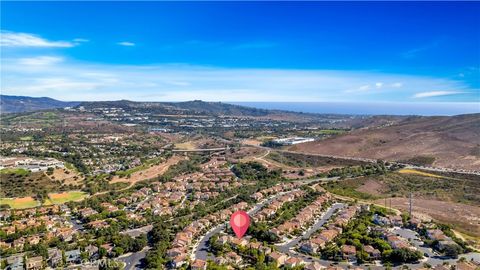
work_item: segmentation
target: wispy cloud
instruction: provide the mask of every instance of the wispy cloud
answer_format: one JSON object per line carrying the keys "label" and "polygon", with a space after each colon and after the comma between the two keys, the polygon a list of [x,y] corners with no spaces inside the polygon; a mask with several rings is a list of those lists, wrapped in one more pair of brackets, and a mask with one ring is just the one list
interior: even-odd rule
{"label": "wispy cloud", "polygon": [[91,41],[89,39],[81,38],[76,38],[72,40],[74,41],[72,42],[76,42],[77,44]]}
{"label": "wispy cloud", "polygon": [[[401,101],[408,101],[415,95],[429,97],[425,94],[420,94],[426,89],[433,89],[444,94],[452,89],[468,92],[475,91],[461,81],[446,79],[407,75],[357,71],[327,70],[261,69],[231,68],[196,66],[183,64],[133,65],[121,65],[78,62],[55,56],[40,56],[28,58],[2,58],[2,93],[20,95],[49,96],[65,100],[114,100],[121,99],[144,100],[169,100],[174,101],[200,99],[215,101]],[[363,90],[349,92],[348,89]]]}
{"label": "wispy cloud", "polygon": [[45,47],[43,48],[51,47],[64,48],[73,47],[77,45],[81,42],[85,42],[87,40],[82,39],[83,41],[76,40],[70,41],[53,41],[46,39],[34,34],[26,33],[21,33],[2,30],[0,33],[0,46],[5,47]]}
{"label": "wispy cloud", "polygon": [[420,53],[427,51],[436,47],[442,42],[440,41],[434,41],[432,42],[427,44],[414,48],[408,50],[402,53],[402,56],[405,58],[413,58],[417,57]]}
{"label": "wispy cloud", "polygon": [[64,59],[60,57],[48,56],[40,56],[36,57],[24,58],[19,59],[19,63],[22,65],[29,67],[34,66],[43,66],[50,65],[64,61],[62,60]]}
{"label": "wispy cloud", "polygon": [[121,46],[125,46],[130,47],[137,45],[135,43],[126,41],[122,41],[124,42],[118,42],[117,44]]}
{"label": "wispy cloud", "polygon": [[467,93],[464,91],[430,91],[426,92],[423,92],[417,93],[412,96],[415,98],[426,98],[431,97],[446,96],[451,95],[462,94]]}

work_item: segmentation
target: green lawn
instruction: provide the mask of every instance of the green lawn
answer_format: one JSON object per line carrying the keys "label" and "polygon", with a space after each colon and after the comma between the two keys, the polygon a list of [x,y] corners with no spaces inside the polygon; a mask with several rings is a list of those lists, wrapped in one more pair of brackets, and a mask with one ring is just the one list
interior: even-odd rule
{"label": "green lawn", "polygon": [[49,198],[49,202],[47,203],[56,204],[61,204],[72,201],[79,201],[84,199],[87,195],[87,193],[80,191],[69,191],[71,192],[54,193],[50,193],[48,194]]}
{"label": "green lawn", "polygon": [[22,198],[0,198],[0,205],[6,204],[10,206],[11,208],[16,209],[20,209],[31,208],[35,207],[39,205],[39,202],[31,197],[24,197]]}
{"label": "green lawn", "polygon": [[26,176],[30,174],[30,171],[22,168],[6,168],[8,169],[4,169],[0,170],[0,174],[14,174],[20,176]]}
{"label": "green lawn", "polygon": [[33,140],[33,137],[31,136],[25,136],[18,138],[22,141],[29,141]]}

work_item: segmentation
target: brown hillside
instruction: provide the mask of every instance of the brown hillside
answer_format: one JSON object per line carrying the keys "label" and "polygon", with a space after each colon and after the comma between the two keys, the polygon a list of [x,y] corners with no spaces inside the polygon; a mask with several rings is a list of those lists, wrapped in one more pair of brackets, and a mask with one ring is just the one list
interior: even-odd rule
{"label": "brown hillside", "polygon": [[470,114],[447,117],[410,117],[394,125],[378,128],[360,129],[344,135],[320,141],[293,146],[290,150],[303,152],[332,155],[358,157],[402,161],[406,160],[426,164],[431,163],[435,166],[461,169],[476,170],[480,169],[480,114]]}

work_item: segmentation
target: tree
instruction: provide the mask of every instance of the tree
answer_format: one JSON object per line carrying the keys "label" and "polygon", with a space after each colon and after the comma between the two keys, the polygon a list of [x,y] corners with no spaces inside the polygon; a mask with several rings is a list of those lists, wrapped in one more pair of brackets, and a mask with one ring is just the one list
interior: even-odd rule
{"label": "tree", "polygon": [[48,167],[46,172],[48,176],[49,175],[52,175],[54,171],[54,168],[52,167]]}
{"label": "tree", "polygon": [[418,251],[413,251],[407,248],[400,248],[402,249],[397,249],[393,250],[389,257],[389,260],[393,262],[402,263],[410,263],[415,262],[422,258],[424,256]]}
{"label": "tree", "polygon": [[461,247],[455,244],[451,244],[453,245],[446,245],[443,250],[446,256],[453,258],[458,258],[458,255],[462,253],[463,251]]}

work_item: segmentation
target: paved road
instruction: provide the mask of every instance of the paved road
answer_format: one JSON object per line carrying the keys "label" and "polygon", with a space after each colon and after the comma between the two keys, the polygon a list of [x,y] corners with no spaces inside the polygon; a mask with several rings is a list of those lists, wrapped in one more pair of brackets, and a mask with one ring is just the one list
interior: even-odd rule
{"label": "paved road", "polygon": [[72,223],[73,227],[74,230],[83,231],[84,229],[83,223],[79,220],[78,221],[75,217],[74,218],[71,214],[68,218],[71,223]]}
{"label": "paved road", "polygon": [[153,229],[153,225],[147,225],[139,228],[126,230],[121,232],[120,233],[120,234],[124,234],[135,238],[143,234],[147,234]]}
{"label": "paved road", "polygon": [[331,206],[319,220],[306,231],[301,235],[284,244],[276,245],[276,246],[280,251],[285,252],[289,251],[289,250],[297,245],[298,245],[301,240],[309,239],[312,234],[316,231],[320,229],[331,217],[335,212],[344,207],[345,207],[345,204],[341,203],[336,203]]}
{"label": "paved road", "polygon": [[124,270],[130,270],[143,269],[141,264],[141,260],[145,258],[146,254],[150,248],[148,247],[147,247],[142,250],[138,252],[124,255],[116,259],[118,261],[124,262],[125,266]]}
{"label": "paved road", "polygon": [[[441,265],[445,262],[451,263],[449,265],[454,265],[458,259],[454,259],[444,258],[438,256],[434,253],[432,249],[422,246],[423,242],[414,239],[418,238],[418,234],[412,230],[401,228],[394,228],[393,232],[407,239],[412,239],[412,242],[421,252],[429,254],[430,257],[426,257],[418,263],[414,264],[407,264],[394,267],[396,269],[402,269],[405,265],[412,269],[422,268],[424,263],[427,263],[433,266]],[[294,256],[301,257],[304,261],[309,262],[318,262],[324,266],[328,266],[334,263],[333,261],[323,260],[306,254],[300,253],[290,250],[286,250],[285,253]],[[470,253],[461,255],[458,257],[465,257],[469,261],[472,259],[476,261],[480,261],[480,253]],[[366,265],[360,265],[359,267],[363,269],[384,269],[384,266]],[[349,268],[350,264],[341,261],[338,265],[345,269]]]}
{"label": "paved road", "polygon": [[[427,263],[433,266],[441,264],[445,262],[450,262],[448,263],[453,264],[459,259],[452,259],[439,256],[439,255],[430,248],[424,245],[424,243],[419,239],[419,235],[415,231],[408,229],[395,227],[392,231],[393,233],[397,234],[406,239],[410,239],[412,244],[423,254],[429,255],[423,259],[420,263],[416,264],[409,264],[409,266],[413,268],[417,268],[425,263]],[[480,262],[480,253],[472,252],[473,253],[463,254],[458,257],[464,257],[468,260],[472,259]]]}
{"label": "paved road", "polygon": [[[419,169],[441,172],[453,172],[469,174],[480,175],[480,171],[476,170],[472,171],[473,170],[463,170],[450,168],[436,167],[418,166],[392,161],[389,162],[394,163],[408,167],[406,168]],[[306,153],[287,150],[276,149],[275,151],[280,152],[296,154],[305,155],[324,157],[331,158],[360,161],[371,163],[375,163],[377,160],[375,159],[346,156],[341,156],[329,155],[310,153]],[[271,148],[255,145],[243,143],[246,145],[263,149],[271,150]]]}

